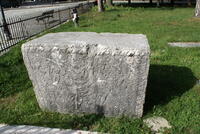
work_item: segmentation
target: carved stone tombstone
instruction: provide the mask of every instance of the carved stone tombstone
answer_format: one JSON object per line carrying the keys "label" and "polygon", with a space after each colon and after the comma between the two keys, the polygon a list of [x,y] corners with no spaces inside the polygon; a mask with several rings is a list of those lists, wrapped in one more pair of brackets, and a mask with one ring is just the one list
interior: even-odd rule
{"label": "carved stone tombstone", "polygon": [[23,44],[22,48],[23,58],[29,74],[29,76],[32,81],[37,100],[42,109],[64,113],[100,113],[106,116],[119,116],[121,115],[141,117],[143,112],[143,107],[149,67],[149,60],[150,48],[146,36],[141,34],[121,34],[103,33],[99,34],[90,32],[69,32],[65,33],[55,33],[46,35]]}

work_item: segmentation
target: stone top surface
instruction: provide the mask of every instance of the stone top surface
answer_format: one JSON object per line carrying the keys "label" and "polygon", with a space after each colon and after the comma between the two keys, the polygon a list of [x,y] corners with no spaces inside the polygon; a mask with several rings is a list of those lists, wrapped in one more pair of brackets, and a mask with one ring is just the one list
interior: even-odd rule
{"label": "stone top surface", "polygon": [[116,33],[104,33],[86,32],[62,32],[58,33],[51,33],[38,38],[33,40],[26,43],[25,42],[26,46],[32,45],[30,46],[47,46],[47,45],[52,47],[52,46],[79,45],[99,45],[103,47],[114,49],[117,49],[134,50],[146,52],[149,52],[150,47],[149,49],[148,41],[145,35],[141,34],[136,34]]}

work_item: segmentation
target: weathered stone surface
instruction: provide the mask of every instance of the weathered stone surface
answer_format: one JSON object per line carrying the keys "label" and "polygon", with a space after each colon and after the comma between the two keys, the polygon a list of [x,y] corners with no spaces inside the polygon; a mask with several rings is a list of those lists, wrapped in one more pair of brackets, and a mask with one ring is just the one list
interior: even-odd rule
{"label": "weathered stone surface", "polygon": [[135,116],[141,117],[142,116],[149,66],[149,56],[150,50],[146,36],[139,34],[136,35],[132,34],[121,34],[103,33],[99,34],[90,32],[69,32],[67,33],[63,33],[49,34],[26,43],[22,45],[22,50],[24,61],[33,84],[35,93],[39,104],[42,109],[46,109],[63,113],[102,113],[107,116],[116,116],[120,115]]}

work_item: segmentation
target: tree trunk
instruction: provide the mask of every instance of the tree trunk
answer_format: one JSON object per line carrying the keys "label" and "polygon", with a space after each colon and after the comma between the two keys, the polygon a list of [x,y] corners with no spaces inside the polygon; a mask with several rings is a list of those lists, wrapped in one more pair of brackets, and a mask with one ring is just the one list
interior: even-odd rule
{"label": "tree trunk", "polygon": [[113,6],[113,0],[106,0],[106,4],[109,6]]}
{"label": "tree trunk", "polygon": [[98,10],[99,12],[103,12],[104,11],[103,0],[98,0]]}
{"label": "tree trunk", "polygon": [[187,4],[190,8],[192,5],[191,0],[187,0]]}
{"label": "tree trunk", "polygon": [[128,4],[130,5],[131,4],[131,0],[128,0]]}
{"label": "tree trunk", "polygon": [[150,5],[152,5],[152,0],[149,1]]}
{"label": "tree trunk", "polygon": [[160,2],[161,1],[157,0],[156,4],[158,8],[159,6],[160,8]]}
{"label": "tree trunk", "polygon": [[170,4],[172,5],[170,6],[174,6],[174,0],[171,0]]}
{"label": "tree trunk", "polygon": [[200,18],[200,0],[197,0],[196,3],[195,15],[196,17],[199,16]]}

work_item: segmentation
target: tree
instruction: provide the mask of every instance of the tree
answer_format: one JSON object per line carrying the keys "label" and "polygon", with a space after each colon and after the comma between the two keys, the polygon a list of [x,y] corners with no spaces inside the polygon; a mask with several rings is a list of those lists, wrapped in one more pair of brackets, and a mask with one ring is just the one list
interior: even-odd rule
{"label": "tree", "polygon": [[160,7],[160,0],[157,0],[156,5],[157,3],[157,7]]}
{"label": "tree", "polygon": [[131,0],[128,0],[128,4],[130,5],[131,4]]}
{"label": "tree", "polygon": [[196,3],[195,16],[199,16],[200,18],[200,0],[197,0]]}
{"label": "tree", "polygon": [[150,5],[152,5],[152,0],[149,1]]}
{"label": "tree", "polygon": [[192,0],[187,0],[187,4],[190,8],[192,5]]}
{"label": "tree", "polygon": [[174,0],[171,0],[170,3],[173,7],[174,5]]}
{"label": "tree", "polygon": [[106,0],[106,4],[109,6],[113,6],[113,0]]}
{"label": "tree", "polygon": [[103,12],[105,10],[103,4],[103,0],[97,0],[98,4],[98,10],[99,12]]}

